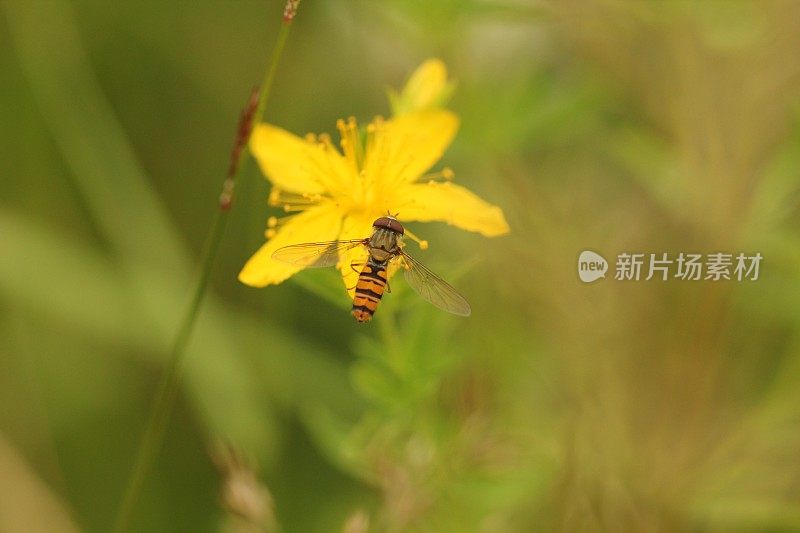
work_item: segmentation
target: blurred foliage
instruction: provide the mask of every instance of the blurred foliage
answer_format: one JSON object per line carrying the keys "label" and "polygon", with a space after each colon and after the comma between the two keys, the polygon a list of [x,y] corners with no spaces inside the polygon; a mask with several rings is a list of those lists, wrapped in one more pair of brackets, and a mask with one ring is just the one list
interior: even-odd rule
{"label": "blurred foliage", "polygon": [[[462,183],[504,209],[513,232],[492,241],[439,225],[410,226],[432,244],[419,258],[463,289],[475,312],[466,320],[441,314],[398,282],[369,327],[353,323],[335,272],[303,272],[293,282],[259,291],[239,285],[235,274],[264,237],[267,187],[252,163],[239,188],[235,210],[184,368],[182,395],[155,473],[148,482],[134,523],[137,531],[624,531],[800,531],[800,219],[797,215],[800,167],[800,3],[785,1],[460,0],[302,2],[267,113],[269,120],[297,133],[331,131],[336,118],[390,113],[385,89],[398,86],[422,59],[444,58],[456,83],[451,106],[462,118],[462,130],[444,160]],[[3,186],[0,212],[0,531],[106,531],[114,518],[170,340],[185,308],[225,168],[239,110],[264,69],[282,12],[281,1],[105,2],[97,0],[9,0],[0,9],[0,62],[4,75],[0,121]],[[766,259],[758,282],[578,282],[574,260],[587,247],[602,252],[759,251]]]}

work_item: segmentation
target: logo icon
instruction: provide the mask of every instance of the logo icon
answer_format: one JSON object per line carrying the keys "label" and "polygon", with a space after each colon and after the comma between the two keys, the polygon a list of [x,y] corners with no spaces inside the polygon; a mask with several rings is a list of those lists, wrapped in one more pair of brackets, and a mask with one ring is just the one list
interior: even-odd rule
{"label": "logo icon", "polygon": [[608,262],[600,255],[590,250],[586,250],[580,253],[578,260],[578,274],[581,280],[586,283],[591,283],[601,278],[605,278],[605,274],[608,269]]}

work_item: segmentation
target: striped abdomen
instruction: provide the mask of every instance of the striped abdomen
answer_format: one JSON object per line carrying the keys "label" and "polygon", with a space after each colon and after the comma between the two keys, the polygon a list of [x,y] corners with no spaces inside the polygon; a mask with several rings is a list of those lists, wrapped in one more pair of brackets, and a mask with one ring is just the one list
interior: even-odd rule
{"label": "striped abdomen", "polygon": [[387,274],[385,266],[374,262],[370,261],[364,267],[360,274],[355,290],[355,296],[353,301],[352,314],[358,322],[366,322],[371,319],[385,290],[387,282]]}

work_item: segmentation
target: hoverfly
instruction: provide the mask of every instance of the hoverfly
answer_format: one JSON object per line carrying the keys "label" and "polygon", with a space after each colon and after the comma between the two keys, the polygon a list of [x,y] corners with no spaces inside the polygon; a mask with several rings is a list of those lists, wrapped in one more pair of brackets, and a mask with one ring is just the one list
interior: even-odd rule
{"label": "hoverfly", "polygon": [[296,244],[280,248],[272,254],[273,258],[291,264],[306,267],[324,267],[336,265],[339,261],[340,254],[359,246],[365,246],[370,255],[360,272],[356,286],[352,309],[352,314],[358,322],[367,322],[372,318],[388,284],[387,269],[392,262],[398,261],[410,286],[424,299],[443,310],[457,315],[468,316],[472,313],[467,301],[450,285],[402,250],[403,245],[402,241],[405,231],[401,223],[393,216],[387,215],[374,220],[372,236],[362,239]]}

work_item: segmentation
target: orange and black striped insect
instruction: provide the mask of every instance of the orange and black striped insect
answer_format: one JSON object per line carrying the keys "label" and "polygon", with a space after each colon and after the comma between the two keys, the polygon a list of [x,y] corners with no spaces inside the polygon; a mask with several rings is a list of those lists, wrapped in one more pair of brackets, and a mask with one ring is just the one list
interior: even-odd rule
{"label": "orange and black striped insect", "polygon": [[369,254],[366,262],[360,272],[353,301],[352,314],[358,322],[366,322],[371,319],[388,285],[387,268],[395,261],[399,262],[408,283],[422,298],[445,311],[462,316],[469,316],[471,312],[468,302],[450,285],[403,251],[402,239],[405,231],[401,223],[393,216],[384,216],[374,220],[372,236],[363,239],[297,244],[284,247],[274,251],[272,258],[303,267],[324,267],[336,265],[340,260],[341,254],[358,246],[365,246]]}

